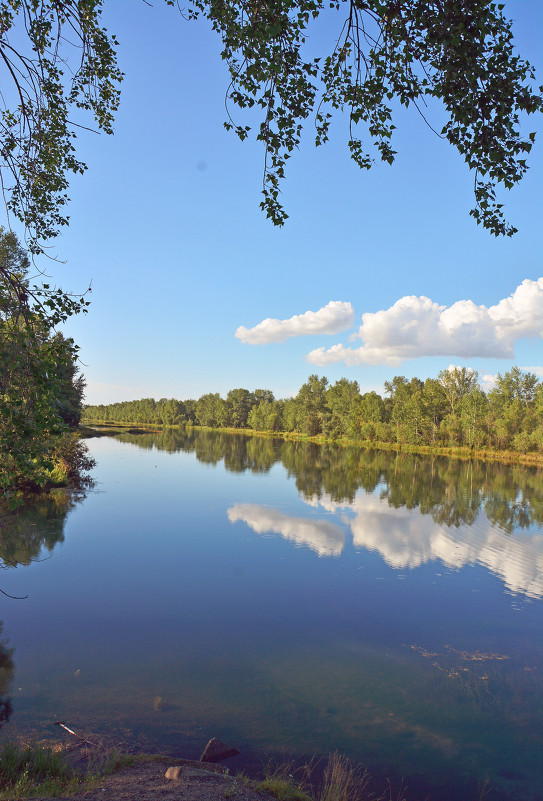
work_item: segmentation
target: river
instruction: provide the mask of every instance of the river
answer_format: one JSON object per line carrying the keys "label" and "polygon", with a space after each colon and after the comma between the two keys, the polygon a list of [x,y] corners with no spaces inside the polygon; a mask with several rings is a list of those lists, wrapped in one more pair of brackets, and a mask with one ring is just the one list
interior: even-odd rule
{"label": "river", "polygon": [[0,653],[0,689],[9,721],[0,732],[3,739],[21,731],[51,737],[55,720],[97,732],[113,732],[146,748],[194,758],[213,735],[238,748],[240,767],[283,751],[296,759],[337,750],[406,789],[409,801],[477,800],[487,778],[495,801],[535,801],[543,796],[543,477],[542,470],[190,430],[90,439],[96,485],[85,497],[68,499],[62,491],[27,503],[13,522],[4,524],[2,590],[27,600],[2,599],[4,662]]}

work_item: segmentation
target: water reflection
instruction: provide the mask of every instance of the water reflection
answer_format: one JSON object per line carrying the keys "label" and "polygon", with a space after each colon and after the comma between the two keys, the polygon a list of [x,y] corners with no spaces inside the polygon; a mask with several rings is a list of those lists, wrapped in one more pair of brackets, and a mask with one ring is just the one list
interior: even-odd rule
{"label": "water reflection", "polygon": [[512,537],[490,523],[483,513],[475,525],[443,525],[419,510],[410,510],[405,507],[391,508],[386,498],[359,494],[351,504],[337,503],[330,498],[314,499],[312,505],[320,506],[329,512],[341,515],[352,531],[354,546],[378,552],[389,565],[396,569],[415,568],[426,562],[438,560],[449,568],[458,569],[466,565],[481,564],[502,579],[509,590],[533,598],[543,597],[543,533],[528,532]]}
{"label": "water reflection", "polygon": [[8,512],[6,508],[0,507],[0,567],[9,568],[30,564],[46,552],[50,554],[57,544],[64,541],[64,528],[67,516],[83,495],[76,495],[60,490],[34,496],[25,500],[25,504],[13,512]]}
{"label": "water reflection", "polygon": [[[542,469],[477,462],[462,462],[445,459],[315,444],[311,443],[188,430],[145,435],[122,435],[120,439],[143,447],[195,453],[199,461],[215,465],[222,461],[226,469],[233,471],[267,472],[275,463],[282,464],[307,503],[338,515],[350,529],[355,547],[379,552],[388,565],[398,569],[413,568],[436,559],[451,569],[478,564],[500,577],[510,592],[533,598],[543,597],[543,473]],[[334,523],[286,515],[273,508],[251,504],[236,504],[227,511],[231,522],[242,520],[258,533],[275,532],[299,545],[307,545],[320,556],[338,556],[344,551],[345,537],[343,529]]]}
{"label": "water reflection", "polygon": [[239,521],[247,523],[256,533],[261,534],[272,532],[280,534],[284,539],[292,541],[298,545],[306,545],[320,556],[338,556],[342,553],[345,542],[345,535],[341,528],[329,522],[320,520],[315,521],[305,518],[286,515],[271,507],[267,507],[254,504],[236,504],[226,511],[229,519],[232,523]]}
{"label": "water reflection", "polygon": [[[134,742],[142,735],[156,752],[168,743],[177,756],[197,756],[211,735],[262,755],[282,747],[299,755],[339,750],[386,776],[405,777],[410,799],[474,799],[477,780],[490,776],[495,801],[534,801],[543,783],[540,734],[543,711],[541,631],[543,604],[526,599],[541,595],[541,471],[448,461],[227,434],[170,431],[159,435],[122,436],[132,447],[101,439],[93,443],[103,493],[90,496],[66,531],[75,541],[58,558],[3,577],[21,580],[29,601],[10,602],[9,639],[17,658],[14,700],[16,724],[30,730],[56,719],[106,732],[115,726]],[[28,508],[19,520],[23,540],[9,549],[30,560],[63,538],[63,510],[47,507],[41,528]],[[511,591],[526,593],[514,600],[504,596],[502,580]],[[449,565],[440,581],[433,560]],[[382,560],[404,570],[402,582]],[[464,565],[477,563],[485,568],[454,572]]]}
{"label": "water reflection", "polygon": [[[56,545],[64,541],[64,529],[67,515],[84,496],[84,493],[68,493],[62,490],[40,494],[27,498],[23,506],[14,511],[10,511],[5,504],[0,504],[0,568],[6,570],[27,565],[36,560],[46,558],[52,553]],[[0,620],[0,729],[10,718],[13,710],[11,698],[6,694],[14,674],[13,649],[8,648],[6,640],[2,639],[3,624]],[[22,598],[12,596],[0,589],[0,592],[10,598],[18,599],[25,603],[26,595]]]}
{"label": "water reflection", "polygon": [[490,523],[499,527],[507,533],[536,526],[543,527],[543,470],[516,465],[452,460],[441,457],[425,457],[417,455],[311,443],[189,429],[185,430],[168,430],[158,434],[120,435],[119,439],[142,448],[194,453],[199,461],[215,465],[222,462],[227,470],[241,472],[248,470],[255,473],[268,472],[274,464],[282,464],[304,498],[310,500],[324,496],[336,502],[353,502],[358,490],[374,493],[378,489],[381,497],[393,508],[418,509],[421,513],[431,515],[436,523],[457,526],[473,524],[482,511]]}

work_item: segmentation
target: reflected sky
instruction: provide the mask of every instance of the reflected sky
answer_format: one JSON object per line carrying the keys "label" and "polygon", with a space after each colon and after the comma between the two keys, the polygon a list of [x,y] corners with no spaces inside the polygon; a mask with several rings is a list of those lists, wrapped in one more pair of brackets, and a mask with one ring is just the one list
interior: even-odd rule
{"label": "reflected sky", "polygon": [[50,735],[53,721],[142,741],[146,748],[196,759],[209,738],[216,736],[257,759],[282,748],[301,756],[339,750],[381,775],[407,779],[412,790],[409,801],[477,801],[477,782],[490,776],[496,801],[534,801],[543,783],[543,612],[541,579],[542,493],[540,473],[491,465],[470,465],[240,436],[168,431],[161,434],[98,439],[88,443],[97,461],[95,489],[73,507],[54,500],[27,506],[10,528],[9,557],[20,567],[2,571],[2,589],[29,599],[3,602],[4,637],[14,651],[13,714],[0,733],[7,737],[14,728],[38,737]]}
{"label": "reflected sky", "polygon": [[316,498],[308,503],[340,517],[351,530],[354,547],[378,552],[388,565],[396,569],[415,568],[427,562],[438,560],[449,568],[459,569],[466,565],[481,565],[500,577],[512,593],[520,593],[532,598],[543,598],[543,533],[540,529],[517,532],[510,535],[490,523],[484,514],[479,515],[474,525],[447,526],[438,524],[428,515],[422,514],[419,509],[410,510],[405,507],[395,508],[377,494],[358,493],[353,503],[338,503],[327,497]]}
{"label": "reflected sky", "polygon": [[298,545],[306,545],[320,556],[336,557],[342,553],[345,543],[345,535],[342,528],[330,522],[286,515],[275,509],[254,504],[236,504],[227,510],[228,519],[233,523],[243,521],[258,534],[278,533],[285,539],[293,542]]}
{"label": "reflected sky", "polygon": [[328,495],[304,500],[310,506],[337,517],[341,525],[322,519],[289,515],[276,508],[248,503],[236,503],[226,511],[231,524],[242,521],[258,534],[263,535],[275,533],[298,546],[307,546],[320,557],[339,557],[344,550],[347,532],[355,548],[377,552],[389,566],[397,570],[414,569],[434,560],[449,568],[458,570],[467,565],[481,565],[500,578],[511,593],[533,598],[543,598],[543,531],[538,527],[509,534],[490,522],[484,513],[480,513],[472,525],[462,524],[451,526],[436,523],[432,517],[415,508],[393,507],[379,493],[369,494],[359,491],[352,503],[334,501]]}

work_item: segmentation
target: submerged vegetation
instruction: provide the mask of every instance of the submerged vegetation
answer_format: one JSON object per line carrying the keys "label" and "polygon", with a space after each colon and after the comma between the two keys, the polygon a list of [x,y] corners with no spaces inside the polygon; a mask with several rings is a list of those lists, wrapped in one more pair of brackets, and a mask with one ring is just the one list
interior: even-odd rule
{"label": "submerged vegetation", "polygon": [[207,393],[197,400],[147,399],[84,407],[82,419],[89,424],[106,423],[171,426],[194,426],[243,429],[249,431],[302,436],[398,449],[433,450],[447,449],[450,455],[471,455],[485,451],[510,459],[516,454],[537,462],[543,455],[543,383],[533,374],[514,367],[503,375],[498,374],[495,387],[487,393],[479,385],[477,372],[464,368],[450,368],[441,372],[437,379],[428,378],[424,381],[397,376],[385,385],[386,398],[374,392],[360,394],[358,382],[342,378],[331,386],[325,377],[310,376],[294,398],[276,399],[270,390],[237,388],[229,391],[225,399],[218,394]]}

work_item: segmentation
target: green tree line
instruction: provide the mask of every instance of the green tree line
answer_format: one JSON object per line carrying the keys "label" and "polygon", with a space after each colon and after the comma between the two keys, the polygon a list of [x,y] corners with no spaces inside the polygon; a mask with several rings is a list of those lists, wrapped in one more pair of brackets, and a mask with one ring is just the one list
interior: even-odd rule
{"label": "green tree line", "polygon": [[295,433],[335,440],[342,439],[357,441],[493,450],[543,453],[543,383],[532,373],[522,371],[517,367],[497,376],[494,388],[486,393],[480,388],[477,371],[459,367],[442,370],[436,378],[421,379],[398,376],[386,382],[384,398],[374,391],[360,394],[358,382],[343,378],[331,385],[325,377],[311,375],[293,398],[276,400],[271,390],[238,388],[229,391],[224,399],[217,393],[206,393],[198,399],[145,399],[84,407],[83,418],[86,423],[125,423],[170,426],[198,426],[245,429],[264,432]]}
{"label": "green tree line", "polygon": [[[427,101],[440,100],[445,112],[441,134],[459,152],[474,175],[474,205],[470,214],[494,235],[512,235],[516,229],[505,220],[496,196],[496,187],[512,188],[523,177],[535,135],[520,130],[520,116],[542,111],[543,101],[531,64],[515,53],[511,21],[503,14],[504,5],[485,0],[441,4],[437,15],[428,4],[413,0],[330,3],[295,0],[276,5],[189,0],[185,16],[205,19],[221,39],[221,56],[229,71],[226,126],[242,140],[253,134],[265,150],[261,207],[274,224],[282,225],[287,216],[279,198],[288,160],[299,147],[308,118],[314,118],[317,146],[328,141],[332,116],[343,110],[349,117],[349,155],[362,170],[370,169],[376,156],[388,164],[395,160],[392,119],[398,105],[420,109]],[[30,254],[39,255],[70,221],[67,213],[69,177],[87,170],[76,149],[77,130],[90,126],[111,135],[123,75],[117,63],[117,41],[102,24],[103,0],[6,0],[0,4],[0,50],[4,81],[0,101],[0,178],[7,217],[20,223]],[[76,350],[73,343],[54,333],[56,324],[85,309],[89,301],[28,280],[17,242],[0,235],[0,491],[46,482],[62,426],[74,423],[61,417],[62,394],[77,388],[71,378]],[[386,412],[369,417],[345,409],[342,389],[323,388],[324,403],[313,397],[311,386],[299,403],[262,398],[239,388],[240,402],[213,395],[197,401],[147,403],[171,425],[173,420],[269,430],[306,431],[328,436],[366,436],[365,428],[376,423],[380,440],[424,437],[416,398],[392,420]],[[318,53],[306,53],[306,36],[314,19],[340,13],[340,36],[333,35]],[[514,447],[538,449],[536,429],[515,406],[499,430],[520,440]],[[450,430],[438,433],[474,443],[482,428],[468,422],[452,410]],[[229,107],[251,110],[253,126],[234,124]],[[71,442],[64,462],[84,466],[84,453]],[[478,403],[463,416],[479,417]]]}

